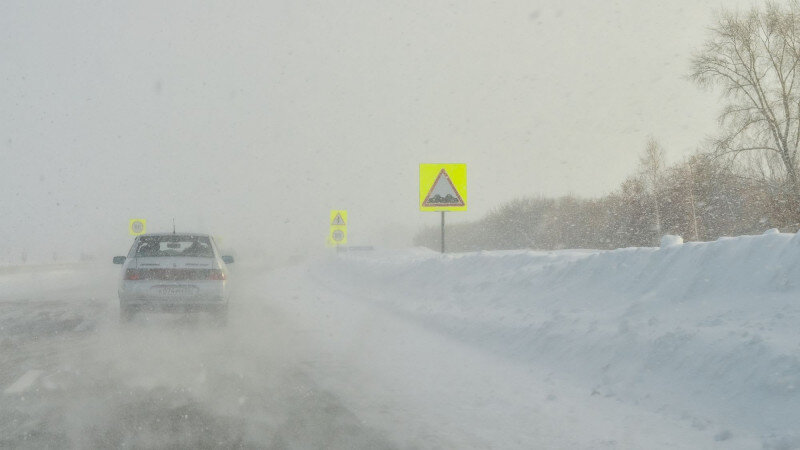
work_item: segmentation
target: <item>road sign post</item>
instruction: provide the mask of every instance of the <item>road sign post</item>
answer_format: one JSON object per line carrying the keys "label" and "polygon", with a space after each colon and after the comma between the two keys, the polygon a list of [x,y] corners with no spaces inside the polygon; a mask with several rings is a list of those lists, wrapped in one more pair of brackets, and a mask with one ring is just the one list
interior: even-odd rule
{"label": "road sign post", "polygon": [[467,195],[466,164],[420,164],[420,211],[441,211],[441,252],[445,254],[445,211],[465,211],[467,207]]}
{"label": "road sign post", "polygon": [[444,254],[445,252],[445,211],[441,211],[441,253]]}

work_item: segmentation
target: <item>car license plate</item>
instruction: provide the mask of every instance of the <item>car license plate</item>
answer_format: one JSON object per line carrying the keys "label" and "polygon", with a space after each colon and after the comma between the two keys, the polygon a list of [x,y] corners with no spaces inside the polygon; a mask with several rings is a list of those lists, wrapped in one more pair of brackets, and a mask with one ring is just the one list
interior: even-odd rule
{"label": "car license plate", "polygon": [[195,288],[192,286],[159,286],[157,290],[161,296],[172,297],[189,296],[195,294]]}

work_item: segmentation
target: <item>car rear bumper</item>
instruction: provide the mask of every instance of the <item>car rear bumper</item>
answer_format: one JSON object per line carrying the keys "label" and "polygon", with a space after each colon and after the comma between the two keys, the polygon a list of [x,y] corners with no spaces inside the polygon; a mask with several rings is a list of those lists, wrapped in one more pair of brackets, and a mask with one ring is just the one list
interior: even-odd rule
{"label": "car rear bumper", "polygon": [[154,280],[150,281],[122,281],[118,292],[121,306],[132,309],[167,311],[218,310],[226,306],[228,301],[226,285],[226,281],[174,282]]}
{"label": "car rear bumper", "polygon": [[209,303],[197,303],[185,304],[171,303],[167,304],[154,302],[141,302],[131,303],[121,302],[121,306],[129,311],[136,312],[142,311],[147,312],[181,313],[204,312],[209,312],[213,313],[222,311],[227,308],[227,303],[222,302],[213,304]]}

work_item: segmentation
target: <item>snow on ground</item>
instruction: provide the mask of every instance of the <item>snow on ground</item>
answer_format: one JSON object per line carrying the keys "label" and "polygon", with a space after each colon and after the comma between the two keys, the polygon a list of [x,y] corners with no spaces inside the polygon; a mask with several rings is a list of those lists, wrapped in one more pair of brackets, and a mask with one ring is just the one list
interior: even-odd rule
{"label": "snow on ground", "polygon": [[770,232],[763,235],[721,239],[710,243],[683,243],[677,238],[666,238],[661,248],[631,248],[612,251],[572,250],[553,252],[513,251],[442,255],[426,250],[352,252],[274,270],[241,260],[231,268],[235,291],[229,326],[221,330],[201,319],[153,315],[141,315],[129,326],[118,325],[115,289],[118,265],[75,265],[0,269],[0,447],[233,446],[279,448],[451,448],[656,449],[660,448],[799,449],[800,323],[800,236]]}
{"label": "snow on ground", "polygon": [[110,265],[20,267],[0,272],[0,448],[263,448],[286,449],[323,448],[398,448],[358,420],[358,415],[342,406],[337,394],[319,387],[315,380],[314,357],[303,349],[310,348],[297,324],[284,318],[271,304],[270,296],[245,271],[263,276],[265,270],[259,267],[236,269],[236,290],[244,293],[232,312],[230,326],[221,329],[205,316],[142,314],[124,327],[117,322],[116,285],[120,268]]}
{"label": "snow on ground", "polygon": [[[436,333],[496,358],[491,365],[516,369],[497,383],[486,382],[484,389],[501,387],[520,400],[507,405],[511,411],[491,408],[482,411],[493,415],[537,413],[564,417],[564,401],[577,424],[564,423],[561,430],[578,437],[596,422],[608,431],[605,442],[590,433],[576,443],[592,448],[602,442],[638,447],[800,448],[800,397],[800,332],[800,235],[769,233],[763,235],[721,239],[712,243],[681,243],[674,239],[662,248],[631,248],[612,251],[486,252],[442,256],[428,251],[347,254],[311,268],[314,279],[342,297],[359,298]],[[455,388],[474,371],[481,373],[485,368],[462,367],[463,375],[447,382]],[[683,441],[670,432],[685,426]],[[663,422],[662,430],[651,421],[653,415]],[[529,421],[531,428],[538,422],[532,416]],[[596,418],[588,413],[598,407]],[[518,376],[527,370],[532,376]]]}

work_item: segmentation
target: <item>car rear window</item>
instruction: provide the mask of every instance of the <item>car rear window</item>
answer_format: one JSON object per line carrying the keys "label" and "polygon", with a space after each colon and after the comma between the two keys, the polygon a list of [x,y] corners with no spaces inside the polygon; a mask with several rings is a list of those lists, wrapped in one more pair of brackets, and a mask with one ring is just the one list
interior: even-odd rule
{"label": "car rear window", "polygon": [[140,257],[168,257],[172,256],[195,257],[213,257],[214,255],[210,240],[207,236],[175,235],[170,235],[166,236],[147,236],[140,238],[135,251],[135,256]]}

